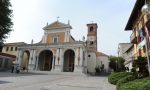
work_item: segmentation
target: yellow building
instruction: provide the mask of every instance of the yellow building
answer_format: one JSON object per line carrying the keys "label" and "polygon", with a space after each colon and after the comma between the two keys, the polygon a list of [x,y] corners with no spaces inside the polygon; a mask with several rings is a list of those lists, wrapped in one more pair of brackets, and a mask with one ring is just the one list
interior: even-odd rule
{"label": "yellow building", "polygon": [[[130,37],[131,44],[132,43],[134,44],[132,48],[129,49],[133,50],[132,53],[133,51],[132,55],[135,59],[136,58],[139,56],[146,57],[146,44],[147,42],[149,48],[149,43],[150,39],[145,37],[149,37],[150,25],[149,26],[150,21],[149,18],[150,20],[150,15],[148,14],[146,14],[142,13],[143,6],[145,5],[145,0],[137,0],[134,7],[129,19],[127,24],[125,28],[126,31],[132,31],[132,33]],[[150,1],[148,0],[147,1],[146,3],[148,4]],[[135,49],[132,49],[133,48]]]}

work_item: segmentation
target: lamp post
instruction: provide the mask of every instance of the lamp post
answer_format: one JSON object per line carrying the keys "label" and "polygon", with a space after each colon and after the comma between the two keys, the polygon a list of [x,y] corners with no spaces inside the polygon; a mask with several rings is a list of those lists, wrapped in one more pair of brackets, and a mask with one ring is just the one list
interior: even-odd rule
{"label": "lamp post", "polygon": [[[149,77],[150,75],[150,64],[149,51],[149,34],[145,36],[145,41],[146,53],[148,65]],[[141,11],[143,15],[147,15],[150,14],[150,6],[147,2],[146,0],[145,1],[145,3],[141,10]]]}

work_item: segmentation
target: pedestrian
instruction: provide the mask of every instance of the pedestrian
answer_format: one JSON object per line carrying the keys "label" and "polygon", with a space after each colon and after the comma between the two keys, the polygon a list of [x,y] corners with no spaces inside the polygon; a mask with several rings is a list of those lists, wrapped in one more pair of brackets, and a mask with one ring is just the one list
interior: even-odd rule
{"label": "pedestrian", "polygon": [[20,72],[20,68],[18,64],[16,67],[16,73],[19,73]]}
{"label": "pedestrian", "polygon": [[11,73],[13,73],[14,69],[14,65],[12,65],[11,68]]}

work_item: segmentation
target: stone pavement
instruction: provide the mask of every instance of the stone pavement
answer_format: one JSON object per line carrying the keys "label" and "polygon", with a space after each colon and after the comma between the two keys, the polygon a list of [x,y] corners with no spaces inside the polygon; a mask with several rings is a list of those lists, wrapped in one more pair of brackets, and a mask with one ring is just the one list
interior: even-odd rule
{"label": "stone pavement", "polygon": [[114,85],[109,84],[107,80],[107,77],[89,76],[88,76],[84,74],[79,73],[63,72],[45,72],[40,71],[36,72],[32,72],[16,74],[17,73],[4,72],[0,72],[0,90],[116,90]]}

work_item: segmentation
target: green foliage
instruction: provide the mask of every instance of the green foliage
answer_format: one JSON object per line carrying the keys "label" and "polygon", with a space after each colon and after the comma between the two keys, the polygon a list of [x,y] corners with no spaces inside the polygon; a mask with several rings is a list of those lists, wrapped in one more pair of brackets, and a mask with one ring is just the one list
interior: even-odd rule
{"label": "green foliage", "polygon": [[109,75],[108,80],[110,83],[116,85],[119,80],[129,75],[133,75],[132,74],[131,72],[119,72],[115,73],[111,73],[113,74]]}
{"label": "green foliage", "polygon": [[132,81],[136,79],[136,77],[132,75],[127,75],[127,76],[120,79],[117,83],[117,87],[118,89],[121,85],[130,81]]}
{"label": "green foliage", "polygon": [[120,87],[119,86],[117,90],[150,90],[150,78],[145,78],[143,79],[139,79],[126,83],[122,84]]}
{"label": "green foliage", "polygon": [[[138,75],[138,79],[139,78],[147,77],[149,74],[148,70],[147,67],[148,69],[147,64],[147,58],[145,57],[138,57],[138,59],[134,60],[133,65],[132,72],[136,73]],[[139,69],[139,71],[136,71],[136,69]]]}
{"label": "green foliage", "polygon": [[109,61],[110,59],[109,67],[113,69],[116,73],[117,72],[125,71],[126,67],[125,69],[124,63],[125,61],[122,57],[110,56]]}
{"label": "green foliage", "polygon": [[0,44],[5,40],[3,39],[7,38],[7,34],[8,35],[11,30],[12,32],[12,26],[13,24],[11,20],[12,15],[10,14],[12,14],[12,10],[9,8],[11,7],[10,0],[0,0]]}

